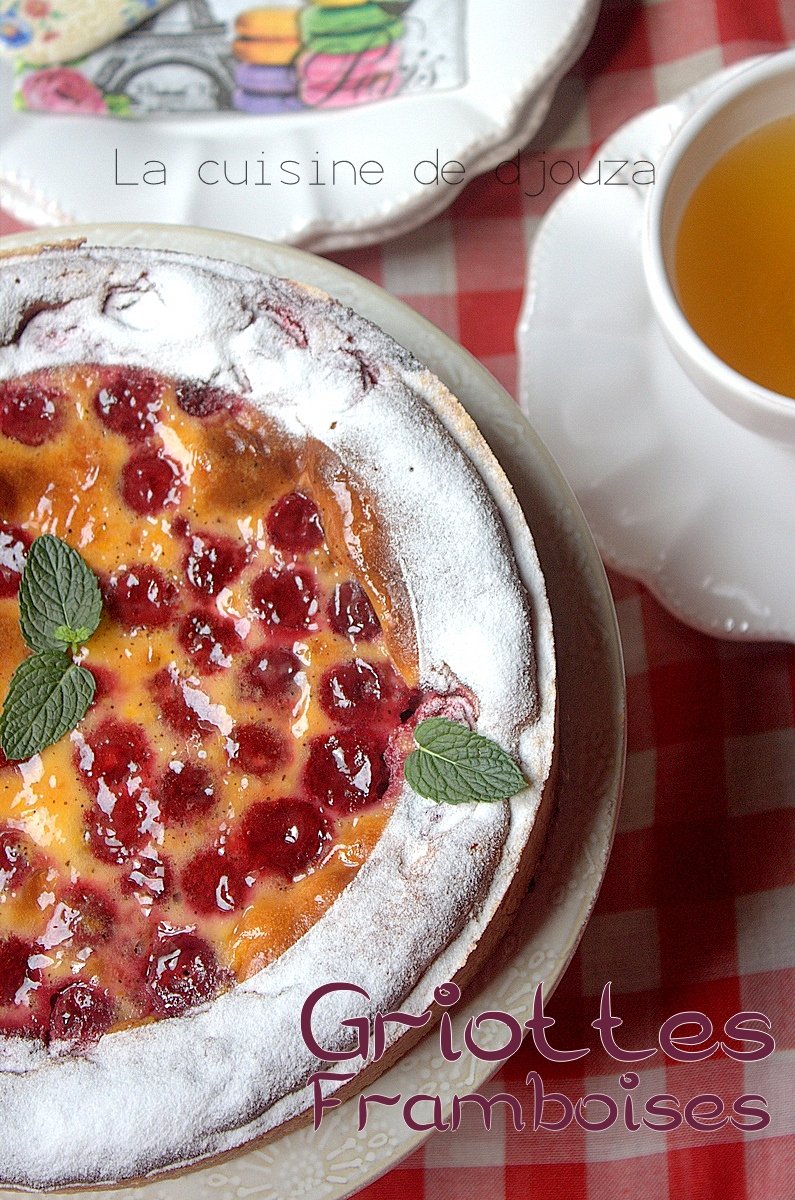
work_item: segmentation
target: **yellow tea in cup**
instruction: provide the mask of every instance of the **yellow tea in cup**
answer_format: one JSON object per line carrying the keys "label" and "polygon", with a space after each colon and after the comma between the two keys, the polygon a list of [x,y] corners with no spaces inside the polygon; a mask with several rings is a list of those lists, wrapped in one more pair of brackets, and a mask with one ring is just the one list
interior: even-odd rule
{"label": "yellow tea in cup", "polygon": [[693,329],[714,353],[742,375],[781,395],[795,398],[795,115],[771,122],[738,143],[716,162],[697,186],[683,213],[676,244],[676,288],[681,308]]}

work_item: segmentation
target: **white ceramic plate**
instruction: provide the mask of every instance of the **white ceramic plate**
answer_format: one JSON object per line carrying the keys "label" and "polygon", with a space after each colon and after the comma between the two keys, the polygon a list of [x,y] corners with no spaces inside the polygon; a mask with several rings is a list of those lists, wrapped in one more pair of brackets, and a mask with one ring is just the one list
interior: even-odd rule
{"label": "white ceramic plate", "polygon": [[[643,581],[676,616],[699,629],[722,637],[795,641],[795,453],[742,428],[711,405],[695,388],[669,351],[653,316],[641,265],[641,232],[648,187],[589,186],[577,182],[558,200],[540,228],[531,253],[529,289],[518,332],[522,404],[575,489],[604,557],[617,568]],[[659,162],[674,132],[699,102],[734,71],[736,65],[668,104],[646,112],[620,129],[596,154],[599,160]]]}
{"label": "white ceramic plate", "polygon": [[[560,711],[559,809],[533,889],[517,913],[512,931],[454,1012],[457,1040],[469,1016],[492,1008],[510,1012],[522,1021],[529,1015],[535,986],[542,981],[549,995],[567,966],[590,914],[606,867],[617,816],[624,764],[625,722],[623,667],[614,610],[600,558],[576,501],[540,440],[500,385],[472,358],[422,318],[384,292],[342,268],[288,248],[203,231],[146,227],[95,226],[71,231],[99,244],[169,247],[231,260],[316,285],[356,308],[409,348],[448,385],[475,419],[510,478],[531,527],[545,576],[556,630]],[[420,1144],[425,1136],[408,1130],[396,1108],[375,1108],[364,1132],[357,1133],[355,1101],[327,1114],[317,1134],[305,1127],[221,1164],[123,1193],[139,1200],[235,1200],[254,1195],[270,1200],[341,1200],[383,1173]],[[430,1035],[379,1080],[378,1090],[391,1094],[439,1093],[448,1107],[453,1095],[478,1088],[494,1070],[466,1054],[454,1065],[441,1060],[437,1037]],[[50,238],[28,234],[0,239],[0,249],[25,246]],[[119,1191],[88,1194],[103,1200],[118,1198]],[[0,1192],[0,1200],[12,1200],[12,1193]]]}
{"label": "white ceramic plate", "polygon": [[[0,62],[0,190],[5,208],[20,220],[36,226],[107,220],[172,222],[218,228],[322,250],[350,247],[406,232],[448,205],[461,190],[455,183],[422,184],[413,175],[423,159],[457,160],[467,168],[462,182],[496,166],[529,140],[544,119],[559,81],[587,44],[595,22],[600,0],[500,0],[496,17],[494,0],[466,0],[467,77],[463,87],[400,97],[351,109],[265,117],[228,113],[209,116],[178,115],[139,121],[87,116],[26,113],[11,109],[12,73],[9,61]],[[252,181],[260,178],[259,159],[272,185],[200,184],[196,169],[207,159],[229,162],[230,178],[242,178],[243,161],[249,161]],[[329,183],[332,161],[346,159],[357,165],[376,159],[385,169],[378,185],[351,182],[350,168],[340,168],[335,185]],[[166,164],[165,187],[140,183],[146,159]],[[301,183],[284,182],[278,164],[293,159]],[[316,157],[325,186],[313,186]]]}

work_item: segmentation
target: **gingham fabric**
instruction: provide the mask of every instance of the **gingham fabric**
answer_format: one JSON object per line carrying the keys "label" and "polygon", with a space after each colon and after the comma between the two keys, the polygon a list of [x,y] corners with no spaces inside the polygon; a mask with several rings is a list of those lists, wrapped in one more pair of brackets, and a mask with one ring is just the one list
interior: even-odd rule
{"label": "gingham fabric", "polygon": [[[640,1200],[792,1200],[795,1195],[795,835],[795,648],[784,646],[722,643],[693,632],[666,613],[641,586],[611,573],[626,658],[629,715],[627,782],[617,839],[600,898],[578,952],[548,1008],[560,1046],[591,1048],[581,1061],[555,1068],[527,1044],[495,1078],[489,1090],[512,1092],[526,1100],[525,1076],[536,1069],[546,1088],[577,1098],[602,1091],[623,1100],[619,1066],[602,1051],[593,1027],[603,983],[613,981],[613,1008],[625,1022],[616,1037],[630,1048],[653,1047],[664,1019],[691,1009],[709,1015],[719,1038],[726,1018],[744,1009],[768,1015],[778,1046],[762,1063],[737,1063],[719,1051],[700,1063],[675,1064],[660,1052],[637,1066],[636,1111],[652,1093],[670,1093],[681,1102],[711,1092],[730,1104],[746,1092],[764,1096],[772,1119],[768,1128],[745,1136],[729,1125],[709,1132],[628,1130],[622,1121],[609,1131],[513,1132],[499,1108],[490,1133],[471,1117],[456,1134],[436,1134],[413,1156],[360,1193],[361,1200]],[[795,42],[795,0],[607,0],[587,54],[563,82],[548,121],[522,160],[528,167],[534,150],[585,162],[604,138],[637,112],[667,99],[728,63]],[[467,347],[515,394],[516,372],[514,337],[525,282],[526,252],[540,218],[560,188],[531,200],[487,176],[468,185],[451,210],[419,231],[381,246],[341,255],[338,260],[399,296]],[[5,216],[0,231],[20,228]]]}

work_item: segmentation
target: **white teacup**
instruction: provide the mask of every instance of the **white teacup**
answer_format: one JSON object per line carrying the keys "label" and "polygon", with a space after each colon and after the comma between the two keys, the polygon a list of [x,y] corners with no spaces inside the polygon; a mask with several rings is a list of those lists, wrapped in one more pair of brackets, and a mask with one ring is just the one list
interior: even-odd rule
{"label": "white teacup", "polygon": [[795,113],[795,48],[755,60],[721,86],[678,129],[660,165],[648,205],[643,249],[644,269],[652,303],[671,350],[693,382],[712,403],[737,422],[766,437],[795,446],[795,399],[780,395],[743,376],[715,354],[692,328],[680,305],[676,289],[675,256],[677,236],[682,216],[698,184],[721,157],[741,140],[771,122]]}

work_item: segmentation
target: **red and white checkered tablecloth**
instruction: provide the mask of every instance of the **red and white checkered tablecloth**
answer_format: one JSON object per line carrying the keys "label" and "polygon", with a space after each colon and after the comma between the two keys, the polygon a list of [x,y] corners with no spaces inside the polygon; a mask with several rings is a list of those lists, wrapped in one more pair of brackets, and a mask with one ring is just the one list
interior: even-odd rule
{"label": "red and white checkered tablecloth", "polygon": [[[629,1047],[654,1046],[661,1023],[674,1013],[695,1010],[709,1015],[719,1036],[726,1018],[744,1009],[767,1014],[777,1042],[776,1053],[759,1063],[735,1062],[719,1051],[701,1063],[676,1064],[659,1052],[638,1066],[637,1108],[653,1093],[670,1093],[683,1103],[701,1093],[715,1093],[729,1105],[745,1092],[764,1096],[772,1118],[767,1129],[744,1136],[730,1125],[707,1132],[684,1129],[668,1134],[617,1127],[605,1131],[513,1132],[499,1108],[490,1133],[473,1114],[457,1133],[436,1134],[404,1163],[360,1193],[362,1200],[515,1200],[536,1196],[560,1200],[793,1200],[795,1190],[795,647],[722,643],[691,631],[665,612],[640,585],[611,574],[626,658],[629,712],[627,781],[619,831],[598,905],[574,960],[549,1007],[560,1045],[590,1047],[588,1057],[556,1067],[527,1044],[495,1078],[491,1089],[526,1096],[525,1076],[536,1069],[546,1087],[577,1098],[604,1091],[621,1100],[620,1067],[605,1054],[590,1023],[598,1014],[600,989],[612,979],[614,1008],[625,1022],[617,1036]],[[682,91],[724,65],[795,42],[795,0],[605,0],[593,42],[559,90],[551,115],[534,143],[534,150],[585,163],[604,138],[631,116]],[[383,245],[339,256],[340,261],[399,296],[474,353],[515,395],[516,379],[514,337],[525,281],[527,249],[541,216],[560,190],[552,186],[534,200],[488,175],[469,184],[451,209],[419,231]],[[20,227],[0,212],[0,233]]]}

